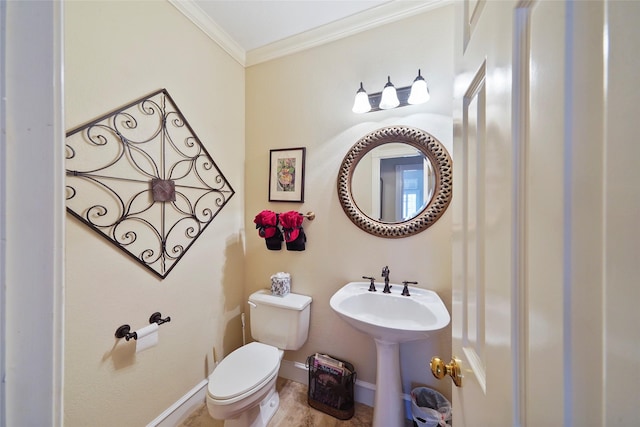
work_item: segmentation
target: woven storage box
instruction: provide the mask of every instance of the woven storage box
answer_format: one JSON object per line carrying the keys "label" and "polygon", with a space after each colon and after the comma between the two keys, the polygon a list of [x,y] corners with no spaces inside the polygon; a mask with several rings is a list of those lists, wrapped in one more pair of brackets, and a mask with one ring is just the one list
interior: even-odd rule
{"label": "woven storage box", "polygon": [[307,358],[307,366],[309,370],[308,404],[312,407],[344,421],[354,416],[354,386],[356,378],[356,373],[353,365],[348,362],[333,358],[341,363],[345,369],[341,369],[325,364],[316,355],[312,355]]}

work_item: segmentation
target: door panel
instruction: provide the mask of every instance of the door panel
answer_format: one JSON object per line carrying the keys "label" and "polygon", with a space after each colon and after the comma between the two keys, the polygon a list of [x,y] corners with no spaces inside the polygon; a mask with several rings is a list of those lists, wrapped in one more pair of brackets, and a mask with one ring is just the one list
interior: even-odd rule
{"label": "door panel", "polygon": [[462,26],[462,42],[456,48],[454,159],[457,165],[454,169],[454,216],[452,334],[452,355],[460,359],[464,377],[462,387],[453,389],[454,422],[456,426],[511,426],[514,418],[513,402],[511,330],[512,312],[511,308],[513,215],[514,207],[511,105],[512,37],[515,3],[475,1],[458,6],[458,17]]}
{"label": "door panel", "polygon": [[485,191],[484,186],[485,168],[484,155],[485,151],[486,111],[485,94],[486,68],[484,62],[473,79],[463,99],[463,154],[466,161],[465,173],[466,199],[466,211],[463,217],[463,229],[465,233],[466,258],[462,268],[464,272],[462,314],[463,320],[462,349],[470,368],[473,372],[483,392],[486,390],[485,325],[484,241],[484,233]]}

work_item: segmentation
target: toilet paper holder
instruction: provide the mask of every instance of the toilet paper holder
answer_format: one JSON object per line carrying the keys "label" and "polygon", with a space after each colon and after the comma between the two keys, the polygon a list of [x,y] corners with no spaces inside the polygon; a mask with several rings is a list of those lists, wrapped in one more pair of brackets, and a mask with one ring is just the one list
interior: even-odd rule
{"label": "toilet paper holder", "polygon": [[[129,324],[124,324],[117,328],[115,335],[116,338],[125,338],[127,342],[131,339],[137,340],[137,332],[131,332],[131,328]],[[163,323],[170,322],[171,318],[168,316],[163,319],[160,312],[155,312],[150,316],[149,321],[150,324],[156,323],[161,326]]]}

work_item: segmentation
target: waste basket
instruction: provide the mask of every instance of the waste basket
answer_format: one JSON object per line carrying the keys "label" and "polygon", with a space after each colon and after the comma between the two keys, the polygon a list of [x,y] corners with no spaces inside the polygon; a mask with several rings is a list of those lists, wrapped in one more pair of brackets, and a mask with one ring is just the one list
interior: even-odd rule
{"label": "waste basket", "polygon": [[443,395],[435,390],[425,387],[416,387],[411,392],[412,415],[415,426],[422,427],[440,427],[451,426],[452,411],[451,404]]}

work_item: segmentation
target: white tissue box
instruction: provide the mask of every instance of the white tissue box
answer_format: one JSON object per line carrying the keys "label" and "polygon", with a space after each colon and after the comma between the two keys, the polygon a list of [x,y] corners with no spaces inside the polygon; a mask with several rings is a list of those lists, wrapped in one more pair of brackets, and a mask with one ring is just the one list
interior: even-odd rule
{"label": "white tissue box", "polygon": [[291,287],[291,281],[289,273],[280,272],[271,276],[271,289],[272,295],[283,296],[287,295],[290,291]]}

